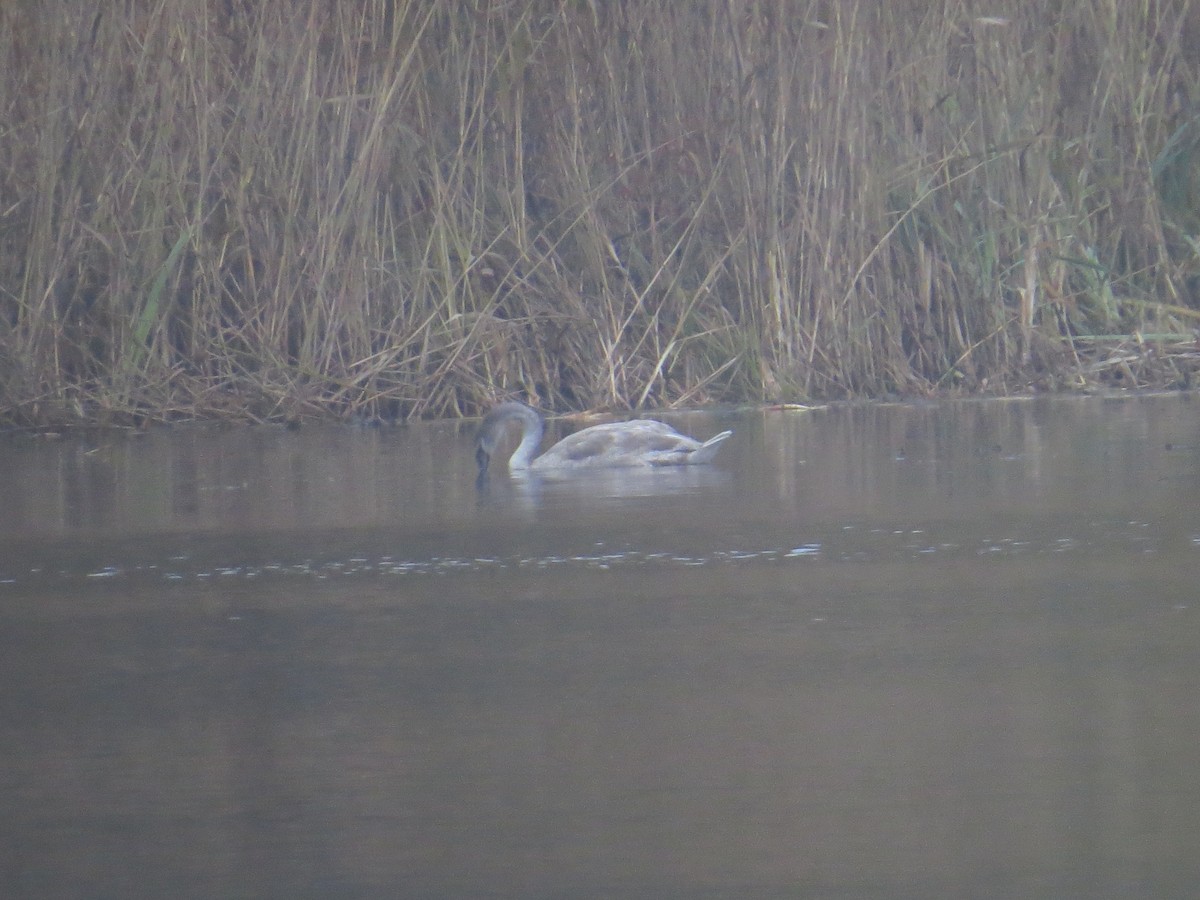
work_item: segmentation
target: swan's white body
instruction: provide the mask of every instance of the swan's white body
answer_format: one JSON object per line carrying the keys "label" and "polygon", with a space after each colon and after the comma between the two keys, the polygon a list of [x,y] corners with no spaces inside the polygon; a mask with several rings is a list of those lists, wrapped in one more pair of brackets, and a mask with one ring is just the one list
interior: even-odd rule
{"label": "swan's white body", "polygon": [[709,463],[716,454],[718,447],[733,432],[725,431],[703,442],[679,433],[663,422],[643,419],[592,426],[567,436],[538,457],[534,457],[544,433],[544,420],[535,410],[518,402],[507,402],[497,406],[485,416],[478,432],[476,455],[481,475],[486,472],[491,458],[509,421],[519,422],[523,437],[507,463],[512,471],[566,470],[580,468],[601,468],[686,465]]}

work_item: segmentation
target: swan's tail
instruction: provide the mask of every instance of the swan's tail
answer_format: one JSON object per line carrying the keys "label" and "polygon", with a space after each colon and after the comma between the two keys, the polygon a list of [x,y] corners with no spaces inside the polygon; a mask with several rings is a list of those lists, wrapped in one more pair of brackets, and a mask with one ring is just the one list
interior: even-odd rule
{"label": "swan's tail", "polygon": [[732,435],[732,431],[724,431],[710,438],[689,454],[688,459],[688,463],[698,464],[710,462],[715,456],[719,448],[720,443]]}

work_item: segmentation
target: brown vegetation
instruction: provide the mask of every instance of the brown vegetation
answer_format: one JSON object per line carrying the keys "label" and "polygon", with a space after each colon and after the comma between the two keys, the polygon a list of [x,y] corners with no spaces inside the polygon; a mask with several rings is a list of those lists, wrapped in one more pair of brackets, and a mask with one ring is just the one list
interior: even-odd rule
{"label": "brown vegetation", "polygon": [[98,5],[9,0],[0,12],[0,284],[0,419],[12,422],[156,420],[195,415],[261,419],[329,415],[419,416],[474,413],[500,395],[519,395],[549,407],[613,407],[1077,386],[1104,380],[1188,384],[1194,370],[1200,260],[1200,4],[1186,0],[761,2],[326,0],[123,0]]}

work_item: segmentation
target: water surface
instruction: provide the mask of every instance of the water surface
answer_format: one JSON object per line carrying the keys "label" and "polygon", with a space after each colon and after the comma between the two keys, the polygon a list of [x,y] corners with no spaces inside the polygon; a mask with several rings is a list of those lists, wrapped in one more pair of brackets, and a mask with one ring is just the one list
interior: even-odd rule
{"label": "water surface", "polygon": [[0,812],[7,829],[0,889],[5,896],[556,897],[1191,897],[1200,879],[1200,628],[1194,590],[1200,570],[1200,419],[1192,396],[848,407],[816,411],[670,415],[672,423],[699,436],[735,429],[715,468],[544,480],[498,477],[476,490],[468,427],[445,423],[398,428],[200,429],[0,442],[0,706]]}

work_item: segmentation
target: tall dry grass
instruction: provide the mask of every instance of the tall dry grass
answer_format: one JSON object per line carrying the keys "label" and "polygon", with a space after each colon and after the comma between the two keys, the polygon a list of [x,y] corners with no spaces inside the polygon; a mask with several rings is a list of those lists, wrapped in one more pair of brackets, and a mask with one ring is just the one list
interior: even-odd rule
{"label": "tall dry grass", "polygon": [[29,422],[218,416],[261,419],[336,414],[403,416],[473,413],[502,393],[557,407],[670,405],[715,400],[792,399],[1065,385],[1085,377],[1084,355],[1108,336],[1190,335],[1196,321],[1200,220],[1200,8],[1189,0],[740,2],[558,2],[127,0],[101,5],[10,0],[0,10],[0,218],[0,419]]}

